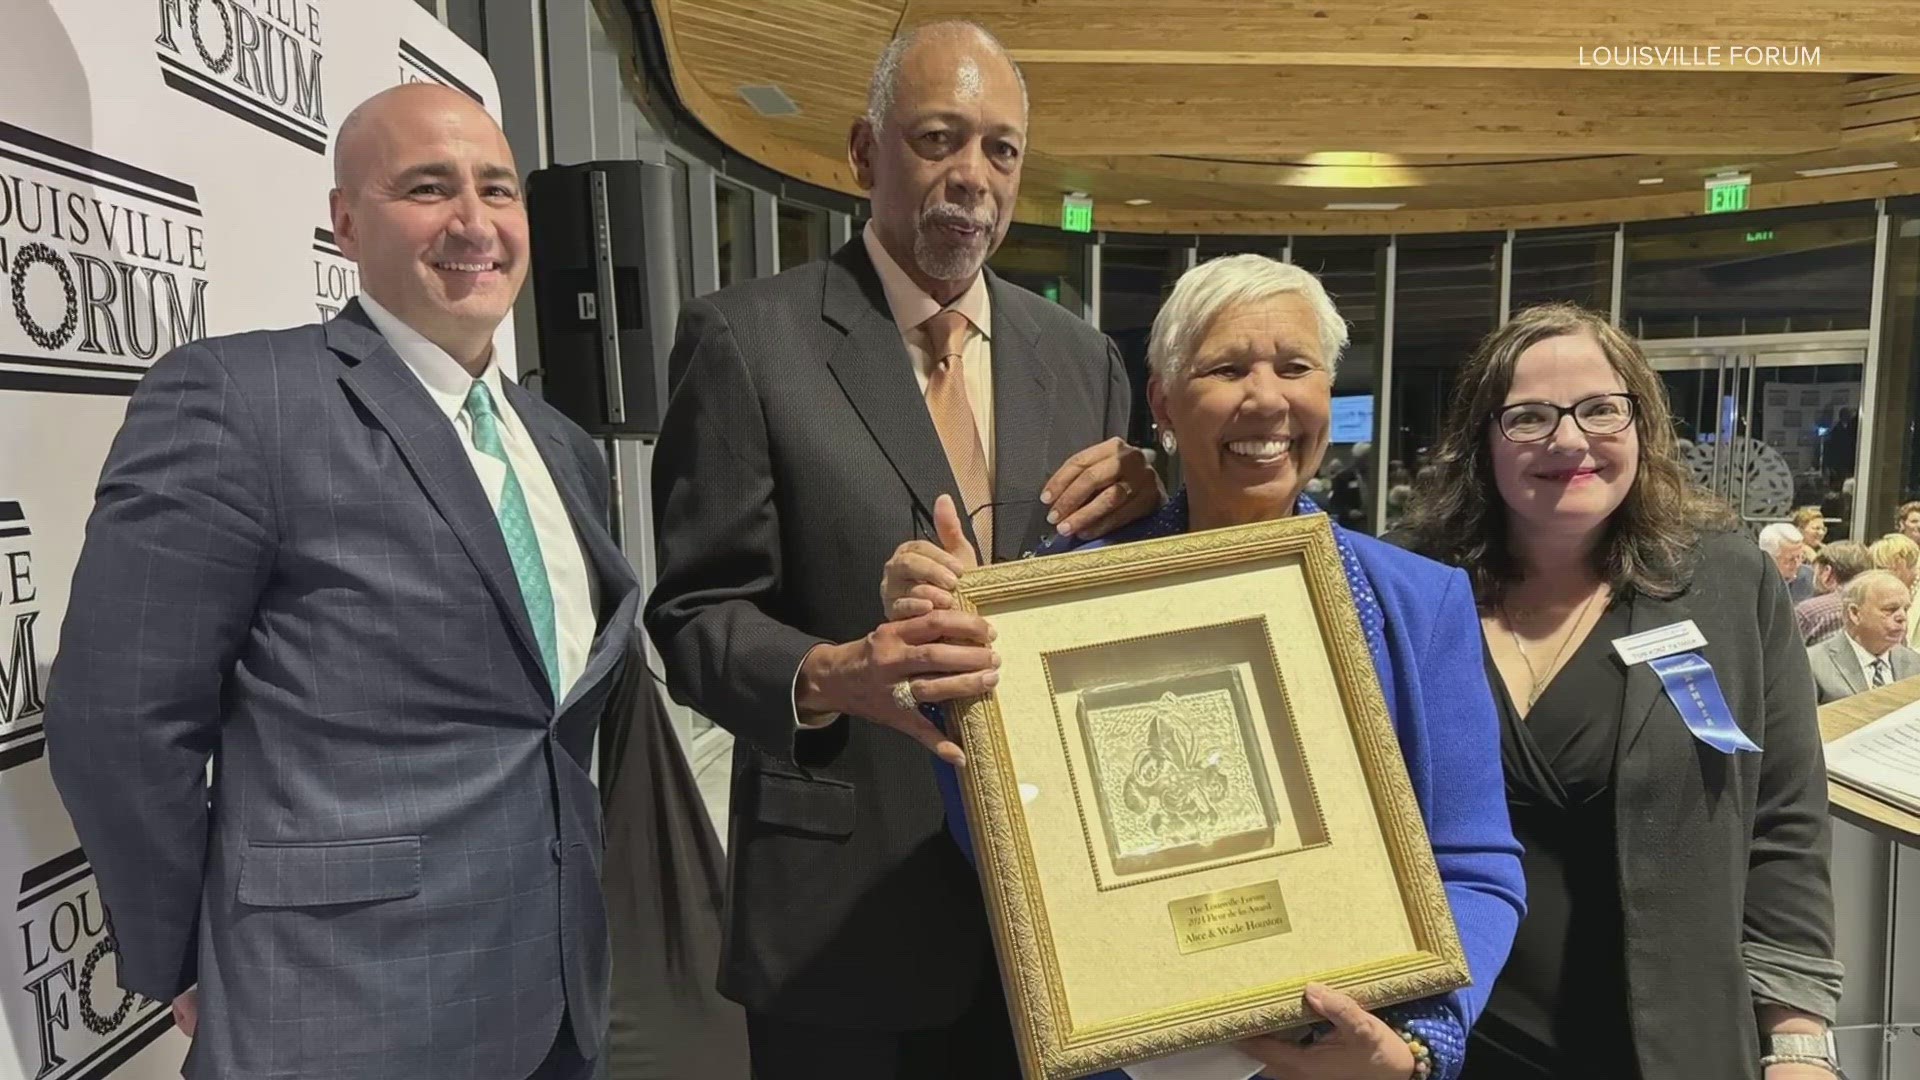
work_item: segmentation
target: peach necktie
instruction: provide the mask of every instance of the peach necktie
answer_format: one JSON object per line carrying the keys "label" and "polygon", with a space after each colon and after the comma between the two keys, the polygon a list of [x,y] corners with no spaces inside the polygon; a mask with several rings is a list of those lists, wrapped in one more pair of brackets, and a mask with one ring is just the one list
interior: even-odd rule
{"label": "peach necktie", "polygon": [[921,324],[927,338],[927,349],[933,362],[926,391],[926,402],[963,500],[962,515],[970,515],[980,546],[979,557],[983,565],[992,560],[993,511],[991,507],[991,482],[975,416],[967,394],[962,350],[969,322],[959,310],[940,311]]}

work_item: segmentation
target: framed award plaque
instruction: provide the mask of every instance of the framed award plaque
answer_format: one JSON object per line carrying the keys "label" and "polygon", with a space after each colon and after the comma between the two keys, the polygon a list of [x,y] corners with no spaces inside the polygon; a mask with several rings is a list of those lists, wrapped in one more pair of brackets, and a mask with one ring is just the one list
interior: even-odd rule
{"label": "framed award plaque", "polygon": [[958,602],[994,625],[1002,667],[994,694],[950,707],[969,758],[961,785],[1019,1049],[1028,1080],[1058,1080],[1316,1020],[1301,994],[1308,981],[1339,987],[1372,1009],[1465,986],[1468,970],[1327,519],[1316,515],[985,567],[962,577]]}

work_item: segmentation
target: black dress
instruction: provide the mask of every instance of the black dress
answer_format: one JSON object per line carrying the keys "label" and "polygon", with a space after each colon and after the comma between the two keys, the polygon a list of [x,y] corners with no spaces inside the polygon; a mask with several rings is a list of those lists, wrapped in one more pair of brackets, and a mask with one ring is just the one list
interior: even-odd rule
{"label": "black dress", "polygon": [[1514,833],[1522,844],[1528,910],[1485,1010],[1472,1033],[1462,1080],[1638,1080],[1629,1028],[1623,918],[1617,870],[1613,778],[1627,675],[1610,642],[1629,633],[1629,604],[1619,601],[1611,604],[1522,720],[1489,656],[1489,677],[1501,715],[1503,763]]}

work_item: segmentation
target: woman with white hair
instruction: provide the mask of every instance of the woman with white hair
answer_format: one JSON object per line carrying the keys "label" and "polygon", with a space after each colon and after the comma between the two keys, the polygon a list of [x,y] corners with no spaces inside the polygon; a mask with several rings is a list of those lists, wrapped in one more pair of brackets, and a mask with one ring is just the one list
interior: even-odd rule
{"label": "woman with white hair", "polygon": [[[1261,1036],[1239,1045],[1265,1067],[1260,1076],[1395,1080],[1458,1075],[1469,1030],[1508,951],[1524,907],[1520,852],[1510,830],[1501,777],[1497,720],[1481,657],[1481,639],[1469,583],[1463,573],[1335,525],[1336,540],[1470,967],[1472,987],[1368,1014],[1350,996],[1320,985],[1307,988],[1307,1003],[1326,1019],[1304,1043]],[[1182,277],[1156,319],[1149,344],[1149,397],[1162,448],[1177,456],[1184,487],[1158,514],[1086,547],[1266,521],[1316,511],[1301,495],[1320,465],[1329,441],[1332,380],[1348,331],[1330,298],[1312,273],[1256,255],[1236,255],[1202,264]],[[910,618],[953,603],[949,590],[972,559],[949,501],[935,507],[941,546],[920,540],[901,547],[886,567],[882,594],[891,618]],[[953,771],[936,761],[955,839],[972,855]]]}

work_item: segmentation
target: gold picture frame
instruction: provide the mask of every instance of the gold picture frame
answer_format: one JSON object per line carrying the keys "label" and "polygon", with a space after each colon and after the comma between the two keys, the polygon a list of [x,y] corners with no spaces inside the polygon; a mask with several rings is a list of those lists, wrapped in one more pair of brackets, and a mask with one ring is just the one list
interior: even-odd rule
{"label": "gold picture frame", "polygon": [[1002,677],[991,695],[949,705],[969,758],[960,779],[987,908],[1023,1068],[1029,1080],[1060,1080],[1316,1020],[1301,994],[1308,981],[1341,988],[1370,1010],[1466,986],[1468,969],[1327,517],[1312,515],[983,567],[963,575],[957,601],[995,626]]}

